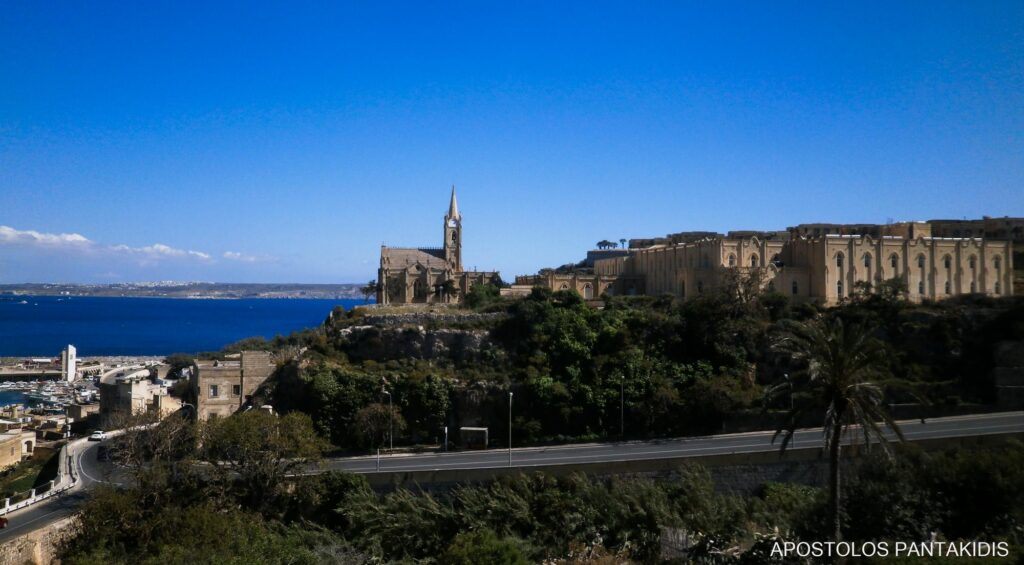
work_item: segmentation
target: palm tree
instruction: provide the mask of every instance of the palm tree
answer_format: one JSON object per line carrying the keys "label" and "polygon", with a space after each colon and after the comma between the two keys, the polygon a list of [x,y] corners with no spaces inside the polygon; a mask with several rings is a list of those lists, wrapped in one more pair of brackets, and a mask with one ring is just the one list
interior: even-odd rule
{"label": "palm tree", "polygon": [[864,325],[844,322],[839,316],[804,324],[794,323],[775,346],[789,354],[804,370],[793,379],[769,389],[769,399],[789,395],[791,407],[786,419],[773,436],[773,443],[781,435],[783,439],[780,450],[784,453],[792,439],[796,427],[806,414],[824,413],[823,438],[829,457],[829,508],[835,542],[841,541],[840,474],[841,441],[844,431],[854,432],[857,427],[862,432],[865,445],[876,439],[888,455],[892,453],[882,425],[893,430],[900,441],[905,440],[902,432],[885,409],[883,386],[890,376],[883,346]]}
{"label": "palm tree", "polygon": [[619,240],[622,249],[626,249],[627,240],[624,238],[623,238]]}

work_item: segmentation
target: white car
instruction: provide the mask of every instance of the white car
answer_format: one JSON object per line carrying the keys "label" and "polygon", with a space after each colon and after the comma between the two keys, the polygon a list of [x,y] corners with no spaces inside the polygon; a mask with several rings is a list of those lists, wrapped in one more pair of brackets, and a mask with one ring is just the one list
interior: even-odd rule
{"label": "white car", "polygon": [[101,430],[96,430],[88,437],[89,441],[102,441],[107,437],[105,432]]}

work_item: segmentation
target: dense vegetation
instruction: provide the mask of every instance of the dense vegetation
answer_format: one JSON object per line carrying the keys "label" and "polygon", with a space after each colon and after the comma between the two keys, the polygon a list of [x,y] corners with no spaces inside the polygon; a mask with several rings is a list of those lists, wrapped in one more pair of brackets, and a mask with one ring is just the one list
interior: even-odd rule
{"label": "dense vegetation", "polygon": [[[547,559],[562,563],[660,562],[663,536],[675,533],[691,541],[676,560],[715,563],[767,563],[766,550],[774,540],[827,539],[826,493],[815,487],[769,483],[750,496],[716,492],[706,469],[684,466],[671,476],[659,479],[628,477],[597,479],[576,475],[559,478],[539,473],[502,478],[490,484],[462,486],[436,494],[401,489],[382,494],[370,490],[362,477],[332,472],[273,484],[256,500],[244,481],[197,472],[181,463],[209,457],[202,448],[181,450],[170,438],[208,433],[175,425],[152,432],[163,439],[134,442],[150,463],[142,472],[145,488],[99,491],[84,508],[79,531],[63,551],[64,563],[311,563],[431,562],[442,563],[529,563]],[[847,540],[876,540],[974,539],[1009,540],[1018,559],[1024,535],[1024,444],[1011,442],[982,451],[952,450],[926,453],[907,445],[894,460],[875,454],[851,464],[847,491]],[[230,433],[245,436],[264,433],[272,423],[260,417],[237,418]],[[299,435],[311,438],[309,429]]]}
{"label": "dense vegetation", "polygon": [[[454,428],[471,418],[490,428],[497,446],[507,437],[508,391],[514,391],[513,442],[518,445],[557,441],[617,438],[623,430],[630,439],[774,427],[788,402],[784,396],[766,402],[766,391],[804,368],[775,346],[790,322],[839,318],[868,328],[884,345],[885,372],[894,376],[884,387],[885,403],[925,403],[923,408],[903,415],[941,414],[965,403],[993,403],[996,391],[991,378],[994,345],[1001,340],[1024,340],[1024,302],[1019,298],[962,297],[937,303],[913,304],[904,301],[900,287],[889,282],[875,293],[860,292],[840,307],[822,310],[807,304],[791,305],[784,294],[752,292],[748,281],[738,280],[721,291],[683,302],[667,297],[612,297],[602,309],[591,308],[576,293],[536,290],[528,299],[503,301],[490,286],[477,286],[466,299],[479,312],[498,313],[498,318],[448,331],[477,331],[487,335],[478,352],[438,357],[368,355],[339,330],[360,324],[362,312],[336,312],[322,329],[262,344],[285,352],[306,348],[302,357],[281,367],[266,400],[281,409],[310,413],[319,431],[341,448],[370,448],[374,436],[353,427],[362,409],[391,401],[402,425],[395,444],[437,443],[445,425]],[[393,339],[380,330],[371,340]]]}

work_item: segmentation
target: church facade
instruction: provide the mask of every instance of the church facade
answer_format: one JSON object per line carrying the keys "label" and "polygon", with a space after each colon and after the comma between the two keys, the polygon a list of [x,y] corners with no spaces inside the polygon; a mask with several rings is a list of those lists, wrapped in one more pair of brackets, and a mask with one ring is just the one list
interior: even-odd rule
{"label": "church facade", "polygon": [[448,211],[444,218],[442,247],[399,248],[382,245],[378,272],[377,305],[400,304],[459,303],[475,285],[501,281],[498,272],[464,271],[462,257],[462,217],[458,208],[455,189],[453,185]]}

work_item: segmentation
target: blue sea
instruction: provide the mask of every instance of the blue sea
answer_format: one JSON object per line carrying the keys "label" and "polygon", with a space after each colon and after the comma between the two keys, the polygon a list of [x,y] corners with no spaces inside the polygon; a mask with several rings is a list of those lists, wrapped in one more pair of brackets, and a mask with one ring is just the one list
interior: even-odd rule
{"label": "blue sea", "polygon": [[336,305],[348,309],[364,302],[356,299],[195,299],[98,297],[4,296],[0,298],[0,356],[15,357],[41,356],[56,357],[67,344],[74,344],[80,356],[133,355],[165,355],[177,352],[217,351],[226,345],[248,337],[259,336],[269,338],[320,325]]}

